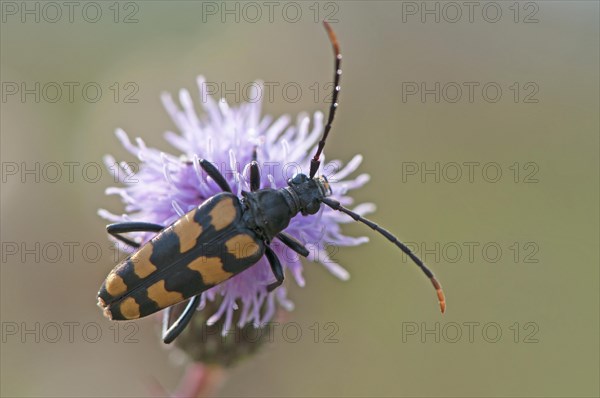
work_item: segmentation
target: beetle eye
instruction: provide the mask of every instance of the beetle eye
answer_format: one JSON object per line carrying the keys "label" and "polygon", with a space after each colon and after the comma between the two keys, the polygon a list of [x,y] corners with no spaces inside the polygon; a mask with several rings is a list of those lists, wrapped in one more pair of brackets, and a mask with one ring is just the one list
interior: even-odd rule
{"label": "beetle eye", "polygon": [[320,208],[320,202],[317,200],[313,200],[306,206],[305,211],[306,214],[314,214],[318,212]]}

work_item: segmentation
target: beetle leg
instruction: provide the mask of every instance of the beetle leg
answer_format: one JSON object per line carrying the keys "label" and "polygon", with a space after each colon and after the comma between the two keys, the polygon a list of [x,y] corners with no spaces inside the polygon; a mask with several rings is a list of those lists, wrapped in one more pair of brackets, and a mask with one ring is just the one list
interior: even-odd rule
{"label": "beetle leg", "polygon": [[273,273],[277,280],[277,281],[270,284],[267,287],[268,292],[271,292],[282,284],[284,280],[284,272],[280,262],[277,256],[273,250],[269,246],[265,246],[265,253],[270,264]]}
{"label": "beetle leg", "polygon": [[157,224],[141,222],[122,222],[107,225],[106,228],[108,233],[120,241],[134,248],[139,248],[140,244],[122,236],[120,234],[132,232],[158,232],[162,231],[165,227]]}
{"label": "beetle leg", "polygon": [[230,185],[219,171],[213,164],[208,161],[204,159],[199,159],[199,163],[202,168],[217,184],[223,191],[228,192],[232,192]]}
{"label": "beetle leg", "polygon": [[282,241],[284,244],[303,257],[308,257],[309,253],[308,249],[298,240],[292,236],[284,232],[280,232],[280,233],[276,235],[278,239]]}
{"label": "beetle leg", "polygon": [[189,323],[194,315],[199,304],[201,296],[197,295],[190,299],[184,310],[173,324],[169,326],[171,307],[169,307],[165,310],[165,314],[163,320],[163,326],[162,339],[165,344],[169,344],[175,340],[181,333]]}

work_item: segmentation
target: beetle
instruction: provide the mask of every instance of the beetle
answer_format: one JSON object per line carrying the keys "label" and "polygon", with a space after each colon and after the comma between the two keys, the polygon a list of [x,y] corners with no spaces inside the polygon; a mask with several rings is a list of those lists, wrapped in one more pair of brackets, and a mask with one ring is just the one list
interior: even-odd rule
{"label": "beetle", "polygon": [[[411,250],[388,231],[371,221],[344,207],[337,201],[329,197],[332,193],[327,178],[316,175],[320,165],[320,157],[330,131],[338,105],[337,100],[340,89],[341,65],[342,58],[337,38],[330,25],[324,21],[324,25],[332,45],[335,57],[334,87],[327,122],[315,154],[311,160],[309,175],[298,174],[288,180],[288,186],[280,189],[260,188],[260,173],[256,157],[256,147],[250,167],[250,192],[243,191],[241,199],[234,195],[227,181],[213,164],[204,159],[199,159],[199,166],[213,179],[223,192],[213,196],[168,226],[142,222],[124,222],[107,225],[107,233],[137,250],[109,273],[98,293],[98,304],[111,320],[129,320],[144,317],[164,309],[167,311],[163,328],[163,342],[170,343],[182,332],[192,318],[199,304],[202,292],[225,281],[248,268],[266,256],[276,280],[266,288],[270,293],[284,282],[284,270],[270,243],[276,238],[305,258],[310,253],[300,241],[284,232],[292,218],[300,214],[307,216],[317,213],[323,204],[333,209],[344,213],[381,234],[411,258],[430,280],[436,290],[441,311],[445,311],[445,298],[440,284],[432,272]],[[142,246],[121,234],[144,231],[158,233]],[[169,326],[168,322],[170,307],[187,300],[187,304],[180,316]]]}

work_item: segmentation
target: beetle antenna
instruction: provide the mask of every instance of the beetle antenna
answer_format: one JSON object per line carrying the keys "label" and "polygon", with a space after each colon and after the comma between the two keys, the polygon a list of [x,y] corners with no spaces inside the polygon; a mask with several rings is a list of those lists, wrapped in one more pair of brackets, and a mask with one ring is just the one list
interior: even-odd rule
{"label": "beetle antenna", "polygon": [[311,161],[309,177],[312,179],[316,173],[320,165],[320,156],[332,125],[338,105],[337,100],[339,92],[341,88],[339,84],[342,72],[341,67],[341,61],[342,57],[336,35],[330,25],[327,21],[323,21],[323,24],[329,36],[330,41],[333,47],[335,57],[334,84],[332,95],[332,100],[327,121],[322,138],[318,144],[318,148],[314,157]]}
{"label": "beetle antenna", "polygon": [[375,223],[342,206],[338,201],[328,198],[322,198],[321,201],[328,206],[335,210],[340,211],[350,216],[356,221],[362,222],[385,237],[397,246],[407,255],[413,260],[415,264],[421,268],[421,269],[430,280],[436,290],[441,311],[444,314],[446,307],[445,297],[441,286],[435,277],[433,273],[411,250],[388,231],[380,227]]}

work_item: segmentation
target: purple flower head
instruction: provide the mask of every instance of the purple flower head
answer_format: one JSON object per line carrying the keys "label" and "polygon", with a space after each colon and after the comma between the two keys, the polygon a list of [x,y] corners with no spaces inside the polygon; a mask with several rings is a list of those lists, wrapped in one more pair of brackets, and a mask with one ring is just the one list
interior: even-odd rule
{"label": "purple flower head", "polygon": [[[311,158],[323,131],[323,114],[317,111],[311,119],[305,112],[299,115],[295,124],[290,124],[290,116],[284,115],[273,121],[271,116],[261,116],[261,99],[231,108],[225,100],[216,101],[208,96],[204,79],[198,77],[199,98],[205,113],[203,117],[197,116],[190,93],[186,90],[179,91],[179,107],[169,94],[163,94],[162,101],[180,133],[166,132],[165,138],[180,154],[168,154],[149,147],[138,137],[134,144],[123,130],[119,129],[115,133],[126,150],[139,159],[139,169],[135,174],[125,161],[120,163],[118,175],[123,186],[107,188],[106,193],[119,195],[124,203],[126,214],[119,216],[100,208],[99,215],[112,222],[141,221],[168,225],[221,190],[199,167],[198,159],[202,158],[214,163],[230,184],[234,193],[240,197],[242,190],[249,190],[249,166],[255,150],[261,173],[261,188],[281,188],[287,186],[287,180],[297,173],[308,173]],[[258,326],[271,320],[278,305],[291,311],[293,304],[287,299],[284,285],[269,295],[266,286],[275,279],[265,257],[242,273],[202,293],[201,309],[208,301],[222,300],[219,309],[206,321],[209,325],[224,317],[223,334],[231,329],[234,311],[239,310],[239,328],[250,322]],[[347,280],[349,273],[327,255],[327,246],[353,246],[369,241],[366,237],[349,237],[342,234],[340,225],[353,220],[346,215],[321,206],[321,210],[313,216],[297,215],[285,231],[300,240],[310,251],[309,260],[319,262],[340,279]],[[363,186],[370,178],[366,173],[347,179],[360,165],[363,157],[356,155],[345,167],[338,161],[323,162],[319,173],[328,177],[332,190],[332,197],[346,206],[353,202],[346,192]],[[273,240],[272,245],[288,275],[292,275],[298,286],[305,286],[302,263],[296,254],[279,242]],[[374,204],[363,204],[354,208],[355,212],[364,215],[374,210]],[[260,98],[261,82],[255,84],[248,98]],[[136,233],[135,238],[142,243],[152,238],[153,233]],[[108,168],[116,166],[115,158],[107,155],[104,160]]]}

